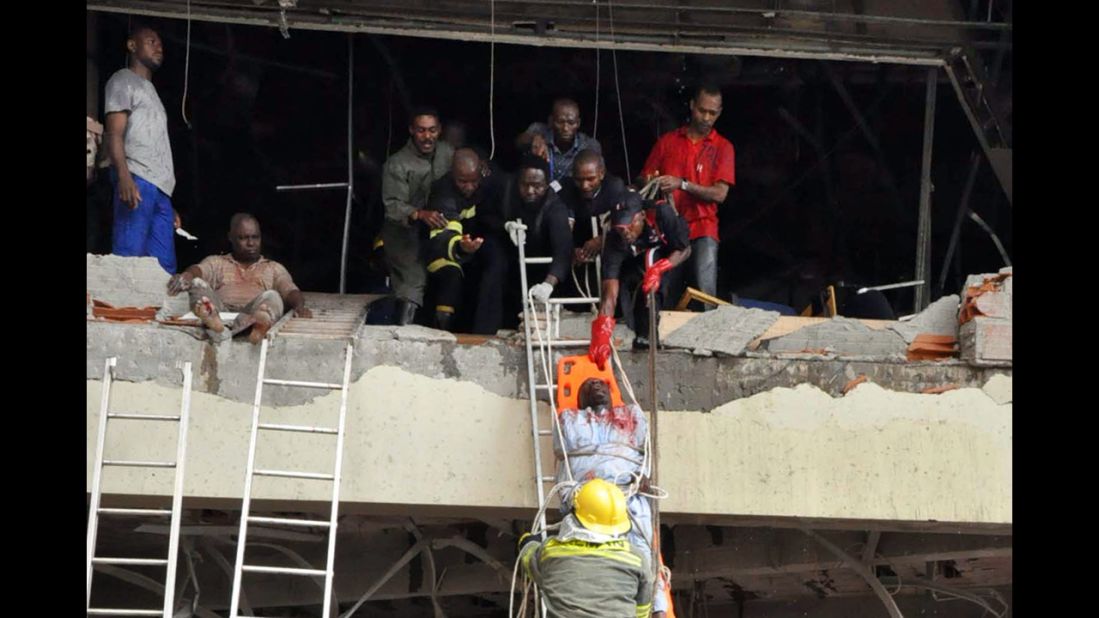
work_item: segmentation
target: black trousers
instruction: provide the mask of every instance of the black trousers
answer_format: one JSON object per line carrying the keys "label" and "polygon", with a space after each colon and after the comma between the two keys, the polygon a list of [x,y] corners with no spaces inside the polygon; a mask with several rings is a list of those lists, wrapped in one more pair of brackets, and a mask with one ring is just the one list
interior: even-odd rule
{"label": "black trousers", "polygon": [[504,290],[509,269],[509,253],[504,243],[511,243],[508,239],[486,234],[483,244],[467,263],[463,264],[464,278],[464,300],[462,312],[463,316],[462,323],[468,325],[469,331],[475,334],[494,335],[502,326]]}

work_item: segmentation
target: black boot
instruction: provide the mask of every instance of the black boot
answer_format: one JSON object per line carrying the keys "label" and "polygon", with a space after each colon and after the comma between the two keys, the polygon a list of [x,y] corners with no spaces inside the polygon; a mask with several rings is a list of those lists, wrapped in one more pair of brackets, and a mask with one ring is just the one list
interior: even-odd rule
{"label": "black boot", "polygon": [[398,298],[396,307],[397,323],[399,325],[406,325],[413,324],[416,311],[418,307],[416,304],[406,299]]}
{"label": "black boot", "polygon": [[437,329],[450,332],[454,314],[441,311],[435,311],[435,321]]}

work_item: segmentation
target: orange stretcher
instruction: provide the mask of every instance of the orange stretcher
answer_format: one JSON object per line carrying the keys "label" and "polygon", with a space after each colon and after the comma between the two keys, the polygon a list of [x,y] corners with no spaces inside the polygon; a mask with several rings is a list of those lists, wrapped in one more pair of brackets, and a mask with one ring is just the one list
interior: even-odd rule
{"label": "orange stretcher", "polygon": [[598,378],[607,383],[610,389],[612,406],[619,406],[623,405],[622,397],[613,373],[612,363],[607,362],[601,372],[585,353],[581,355],[562,357],[557,364],[557,380],[556,403],[558,412],[564,409],[573,409],[578,408],[578,396],[580,387],[588,378]]}

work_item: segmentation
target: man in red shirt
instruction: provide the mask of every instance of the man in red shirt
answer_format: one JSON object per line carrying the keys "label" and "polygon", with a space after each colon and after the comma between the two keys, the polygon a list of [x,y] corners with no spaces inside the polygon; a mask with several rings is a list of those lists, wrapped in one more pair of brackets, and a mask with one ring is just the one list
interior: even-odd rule
{"label": "man in red shirt", "polygon": [[718,205],[726,199],[730,185],[735,184],[734,145],[715,131],[714,126],[722,111],[722,95],[718,88],[706,84],[697,88],[690,103],[691,119],[689,124],[662,135],[649,154],[641,174],[647,180],[656,177],[664,194],[673,196],[675,208],[688,223],[691,253],[687,270],[694,286],[707,294],[716,295],[718,240]]}

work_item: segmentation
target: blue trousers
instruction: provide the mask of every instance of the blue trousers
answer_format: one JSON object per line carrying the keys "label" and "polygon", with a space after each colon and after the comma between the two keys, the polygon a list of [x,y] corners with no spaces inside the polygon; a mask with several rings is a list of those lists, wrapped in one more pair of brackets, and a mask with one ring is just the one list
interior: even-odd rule
{"label": "blue trousers", "polygon": [[135,210],[120,201],[117,174],[112,167],[111,178],[113,189],[112,205],[114,215],[112,237],[112,253],[119,256],[155,257],[163,268],[170,274],[175,274],[177,267],[174,240],[174,215],[170,197],[154,185],[136,175],[132,176],[142,199]]}

